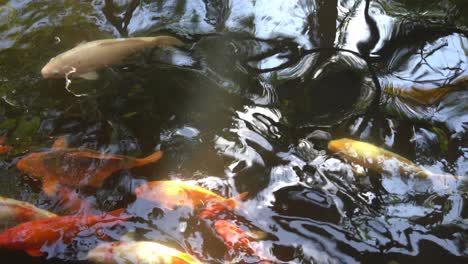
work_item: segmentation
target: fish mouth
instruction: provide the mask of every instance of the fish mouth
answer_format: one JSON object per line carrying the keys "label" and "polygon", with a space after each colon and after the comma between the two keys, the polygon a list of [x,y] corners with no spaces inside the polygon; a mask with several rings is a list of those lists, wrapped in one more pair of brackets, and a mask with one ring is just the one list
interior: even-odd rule
{"label": "fish mouth", "polygon": [[50,74],[50,71],[48,71],[46,66],[44,66],[41,70],[41,74],[43,78],[48,79],[46,78],[51,78],[52,76],[52,74]]}

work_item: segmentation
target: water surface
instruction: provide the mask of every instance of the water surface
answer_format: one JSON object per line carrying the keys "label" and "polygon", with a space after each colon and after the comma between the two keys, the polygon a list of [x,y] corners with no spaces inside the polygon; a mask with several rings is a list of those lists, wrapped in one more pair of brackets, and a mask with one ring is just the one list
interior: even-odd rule
{"label": "water surface", "polygon": [[[125,234],[137,240],[154,240],[187,252],[208,263],[241,262],[252,263],[258,260],[227,249],[209,224],[196,218],[196,212],[182,208],[170,212],[146,206],[135,200],[133,189],[148,180],[190,180],[228,198],[247,191],[250,195],[240,210],[222,217],[235,220],[243,226],[264,231],[269,235],[256,242],[262,255],[275,263],[464,263],[468,257],[467,183],[451,178],[435,181],[372,173],[365,177],[357,176],[345,162],[324,152],[319,159],[305,147],[307,135],[318,129],[330,132],[333,138],[348,137],[372,143],[400,154],[434,172],[467,177],[468,83],[468,3],[463,0],[428,1],[268,0],[81,1],[5,1],[0,1],[0,133],[5,134],[14,151],[0,157],[0,195],[26,201],[60,214],[60,203],[41,192],[40,182],[20,173],[14,164],[27,153],[49,149],[56,137],[66,135],[71,145],[142,158],[158,149],[165,151],[164,159],[153,165],[117,173],[108,179],[101,189],[82,190],[82,194],[93,202],[95,214],[123,207],[139,218],[111,232],[118,238]],[[83,42],[107,38],[152,36],[171,34],[187,42],[186,47],[147,50],[130,57],[124,63],[103,69],[97,81],[73,80],[67,91],[64,80],[44,80],[39,72],[50,58]],[[92,236],[79,238],[71,246],[53,245],[48,248],[48,258],[32,258],[21,252],[1,251],[2,258],[17,262],[44,263],[84,262],[85,253],[101,241]],[[459,81],[461,87],[434,104],[424,105],[385,91],[384,87],[431,89]],[[324,150],[324,144],[315,144],[316,150]]]}

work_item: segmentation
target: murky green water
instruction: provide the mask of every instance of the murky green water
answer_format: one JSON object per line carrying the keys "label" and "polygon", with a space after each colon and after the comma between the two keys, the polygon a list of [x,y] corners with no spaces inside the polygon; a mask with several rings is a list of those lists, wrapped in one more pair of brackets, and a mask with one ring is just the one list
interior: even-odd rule
{"label": "murky green water", "polygon": [[[247,256],[236,259],[238,252],[228,250],[209,224],[196,218],[193,211],[183,209],[167,212],[156,208],[150,212],[135,201],[132,189],[146,181],[171,179],[192,180],[228,198],[246,191],[249,195],[241,210],[227,217],[266,232],[268,236],[256,242],[264,256],[274,263],[438,263],[462,263],[468,260],[468,231],[467,184],[462,180],[435,181],[368,173],[368,177],[356,176],[347,164],[329,154],[317,159],[299,143],[317,128],[330,132],[333,138],[348,137],[372,143],[400,154],[435,172],[463,176],[468,175],[468,83],[468,4],[467,0],[421,1],[252,0],[98,1],[0,1],[0,135],[6,134],[13,151],[0,157],[0,195],[30,202],[43,208],[60,214],[60,202],[42,193],[40,182],[19,172],[14,165],[26,153],[48,149],[57,136],[66,135],[72,146],[138,157],[145,156],[161,148],[165,153],[163,160],[153,165],[117,173],[108,179],[102,189],[82,189],[82,195],[93,202],[93,212],[100,213],[123,207],[139,218],[114,231],[117,237],[129,232],[134,239],[157,241],[190,253],[206,263],[242,262],[251,263],[259,260]],[[75,79],[66,90],[64,80],[44,80],[39,71],[51,58],[83,41],[122,37],[153,36],[162,34],[177,36],[189,44],[184,47],[146,50],[128,58],[124,63],[103,69],[97,81]],[[70,246],[52,245],[48,249],[49,258],[32,258],[21,252],[0,251],[2,258],[21,263],[43,263],[84,262],[84,254],[99,242],[95,238],[83,237]],[[391,92],[390,87],[404,91],[414,87],[424,90],[445,86],[455,82],[459,86],[438,102],[425,105]]]}

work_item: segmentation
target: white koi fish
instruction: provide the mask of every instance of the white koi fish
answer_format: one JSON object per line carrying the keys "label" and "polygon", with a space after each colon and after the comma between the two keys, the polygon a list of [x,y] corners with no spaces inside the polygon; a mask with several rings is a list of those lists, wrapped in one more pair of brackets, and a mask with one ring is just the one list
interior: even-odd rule
{"label": "white koi fish", "polygon": [[81,44],[72,49],[65,52],[53,58],[42,68],[41,73],[44,78],[59,78],[74,77],[78,77],[90,80],[94,80],[98,78],[96,71],[107,66],[117,64],[130,55],[145,48],[159,47],[178,46],[185,44],[175,37],[167,36],[158,36],[156,37],[122,38],[118,39],[106,39],[93,41]]}

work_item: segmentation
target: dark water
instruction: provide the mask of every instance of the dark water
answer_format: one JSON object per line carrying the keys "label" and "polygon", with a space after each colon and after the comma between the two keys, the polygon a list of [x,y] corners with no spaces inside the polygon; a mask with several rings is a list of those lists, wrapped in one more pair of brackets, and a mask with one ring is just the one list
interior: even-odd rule
{"label": "dark water", "polygon": [[[247,262],[259,261],[228,250],[209,224],[198,219],[192,211],[184,209],[166,212],[159,209],[149,210],[134,200],[133,189],[145,181],[169,179],[192,180],[228,198],[247,191],[249,196],[242,208],[229,218],[267,233],[267,237],[255,242],[263,256],[275,263],[460,263],[468,261],[468,229],[467,184],[461,180],[434,181],[369,173],[367,177],[355,176],[349,165],[328,154],[313,155],[304,138],[317,128],[330,132],[333,138],[348,137],[372,143],[400,154],[435,172],[466,176],[468,172],[468,96],[466,79],[468,75],[468,2],[464,0],[405,0],[392,1],[276,0],[74,1],[6,1],[0,1],[0,133],[5,134],[14,151],[0,157],[0,195],[23,200],[57,213],[61,206],[41,192],[40,183],[18,171],[14,165],[24,154],[49,148],[57,136],[66,135],[72,145],[137,157],[145,156],[157,149],[165,150],[164,159],[153,165],[117,173],[108,179],[100,190],[83,190],[84,196],[93,201],[95,214],[123,207],[140,217],[120,229],[110,230],[116,239],[128,232],[135,240],[154,240],[190,253],[206,263]],[[149,36],[169,33],[189,43],[181,49],[160,49],[144,51],[115,66],[102,70],[97,81],[73,80],[66,91],[64,80],[43,80],[39,71],[49,59],[81,42],[105,38]],[[20,263],[57,263],[81,261],[87,251],[98,243],[95,238],[83,237],[67,248],[56,246],[49,249],[49,258],[32,258],[23,253],[2,251],[1,258]],[[460,89],[453,90],[438,103],[423,105],[384,91],[384,87],[431,89],[455,82],[460,83]],[[323,150],[323,144],[315,144],[316,150]]]}

